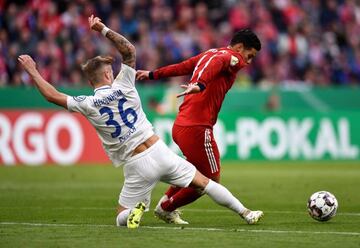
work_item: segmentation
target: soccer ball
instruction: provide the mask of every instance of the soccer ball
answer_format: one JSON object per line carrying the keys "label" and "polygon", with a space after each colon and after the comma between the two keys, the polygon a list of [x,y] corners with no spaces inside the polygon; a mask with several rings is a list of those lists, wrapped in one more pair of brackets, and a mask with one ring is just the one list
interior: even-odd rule
{"label": "soccer ball", "polygon": [[310,216],[316,220],[321,221],[327,221],[333,217],[335,216],[338,206],[338,202],[334,195],[329,192],[325,191],[320,191],[311,195],[308,201],[307,206]]}

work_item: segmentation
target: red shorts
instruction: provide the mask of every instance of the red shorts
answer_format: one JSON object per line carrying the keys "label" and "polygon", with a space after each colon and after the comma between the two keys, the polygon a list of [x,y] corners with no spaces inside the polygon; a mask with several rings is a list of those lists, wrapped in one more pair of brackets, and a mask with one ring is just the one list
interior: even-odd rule
{"label": "red shorts", "polygon": [[218,177],[220,174],[220,156],[218,148],[214,138],[212,129],[205,126],[184,126],[174,125],[172,131],[172,136],[175,142],[179,147],[188,161],[194,165],[201,173],[210,178]]}

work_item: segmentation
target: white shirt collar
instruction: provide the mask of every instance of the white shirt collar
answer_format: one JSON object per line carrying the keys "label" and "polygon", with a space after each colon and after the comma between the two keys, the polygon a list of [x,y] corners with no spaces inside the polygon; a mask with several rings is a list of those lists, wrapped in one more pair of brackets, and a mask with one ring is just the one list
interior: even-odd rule
{"label": "white shirt collar", "polygon": [[111,86],[109,85],[105,85],[94,89],[94,93],[95,93],[100,90],[109,89],[111,89]]}

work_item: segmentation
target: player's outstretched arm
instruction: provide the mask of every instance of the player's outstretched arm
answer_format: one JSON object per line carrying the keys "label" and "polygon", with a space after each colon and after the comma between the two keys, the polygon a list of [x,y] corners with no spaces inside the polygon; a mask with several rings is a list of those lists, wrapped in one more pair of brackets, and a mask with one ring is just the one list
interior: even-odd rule
{"label": "player's outstretched arm", "polygon": [[110,40],[111,40],[114,45],[120,53],[121,54],[123,59],[123,63],[133,68],[135,68],[136,56],[136,51],[135,46],[130,43],[125,37],[114,31],[105,26],[101,21],[101,19],[97,17],[94,17],[94,15],[91,15],[88,19],[90,28],[101,33]]}
{"label": "player's outstretched arm", "polygon": [[188,75],[192,74],[192,73],[195,68],[195,67],[202,55],[203,54],[198,55],[190,58],[186,60],[179,63],[166,66],[160,68],[153,71],[141,70],[137,70],[136,79],[139,80],[149,80],[165,78],[179,76]]}
{"label": "player's outstretched arm", "polygon": [[19,55],[18,60],[22,66],[34,81],[41,94],[45,97],[46,100],[50,102],[58,105],[63,107],[67,109],[67,95],[62,93],[58,91],[49,83],[44,79],[36,68],[36,64],[34,60],[28,55]]}

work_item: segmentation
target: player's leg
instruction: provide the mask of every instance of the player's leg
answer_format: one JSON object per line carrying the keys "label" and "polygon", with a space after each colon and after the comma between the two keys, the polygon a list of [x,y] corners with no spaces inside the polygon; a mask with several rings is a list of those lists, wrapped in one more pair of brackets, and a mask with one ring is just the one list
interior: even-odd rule
{"label": "player's leg", "polygon": [[117,210],[116,225],[119,226],[126,226],[127,222],[127,219],[130,213],[131,209],[124,207],[120,205],[119,205]]}
{"label": "player's leg", "polygon": [[151,192],[160,178],[155,159],[150,158],[149,153],[151,153],[151,146],[148,150],[131,158],[129,162],[125,164],[123,169],[125,181],[119,197],[119,201],[118,214],[116,218],[116,222],[117,226],[126,226],[129,228],[137,228],[139,225],[144,212],[149,209],[151,197]]}
{"label": "player's leg", "polygon": [[[262,211],[251,211],[249,210],[223,186],[209,179],[203,175],[193,166],[187,161],[173,153],[171,150],[164,145],[162,149],[162,154],[166,154],[163,160],[160,164],[166,172],[161,178],[162,181],[181,187],[192,187],[196,191],[205,193],[217,203],[230,209],[242,216],[249,224],[253,224],[257,222],[262,215]],[[160,218],[166,221],[171,218],[173,212],[169,212],[161,208]]]}
{"label": "player's leg", "polygon": [[182,189],[182,188],[171,185],[167,190],[163,196],[159,201],[159,203],[163,202],[169,199],[178,192]]}
{"label": "player's leg", "polygon": [[126,208],[120,205],[118,206],[118,210],[116,220],[116,225],[119,226],[126,226],[129,228],[137,228],[140,224],[141,219],[144,212],[146,208],[146,206],[144,202],[139,202],[132,208]]}
{"label": "player's leg", "polygon": [[[203,174],[214,181],[218,182],[220,178],[220,154],[211,129],[197,126],[193,127],[183,127],[174,125],[173,130],[173,136],[174,140],[179,146],[187,160],[190,162]],[[170,212],[182,206],[184,206],[198,199],[202,194],[192,188],[184,188],[175,190],[171,186],[168,191],[165,193],[167,197],[162,197],[158,204],[164,210]],[[190,139],[187,137],[193,137]]]}
{"label": "player's leg", "polygon": [[244,205],[236,198],[232,194],[226,187],[209,179],[203,175],[197,170],[194,178],[190,185],[190,186],[203,191],[205,193],[214,201],[218,204],[228,208],[238,214],[245,219],[248,224],[256,224],[263,215],[263,211],[252,211],[244,207]]}
{"label": "player's leg", "polygon": [[[177,144],[188,161],[190,158],[191,163],[197,167],[196,164],[204,164],[203,161],[199,161],[197,156],[194,157],[194,153],[198,153],[199,139],[200,140],[204,140],[203,133],[204,135],[203,128],[195,127],[185,127],[174,125],[172,129],[172,136],[175,143]],[[166,198],[170,198],[182,189],[175,186],[170,186],[165,193]],[[196,151],[190,152],[190,147],[196,147]],[[185,139],[182,137],[193,137]],[[206,175],[210,178],[211,178],[211,175]],[[200,167],[200,171],[202,170]],[[206,172],[203,173],[206,174]]]}

